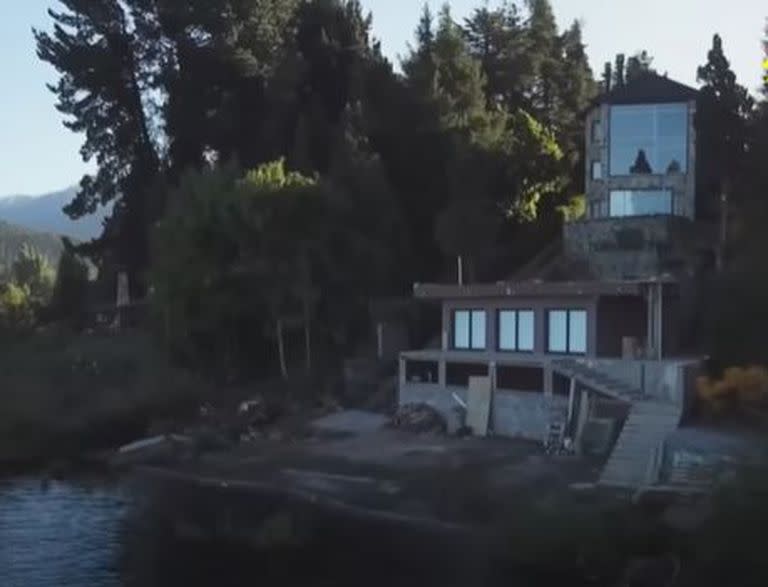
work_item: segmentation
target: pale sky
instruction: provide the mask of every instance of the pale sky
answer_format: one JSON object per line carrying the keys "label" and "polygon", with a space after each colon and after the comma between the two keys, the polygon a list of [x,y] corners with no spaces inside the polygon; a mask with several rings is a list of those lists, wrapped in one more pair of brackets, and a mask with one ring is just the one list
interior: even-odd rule
{"label": "pale sky", "polygon": [[[768,2],[760,0],[551,0],[561,29],[577,18],[583,21],[585,40],[593,70],[599,75],[605,62],[619,52],[631,53],[645,48],[653,55],[656,69],[688,84],[695,85],[696,67],[705,61],[712,35],[717,32],[723,37],[726,52],[741,83],[754,90],[760,86],[763,30],[768,14]],[[0,12],[0,74],[4,83],[0,93],[0,195],[45,193],[75,184],[86,169],[79,155],[81,138],[61,126],[62,116],[54,109],[54,98],[44,86],[55,79],[54,70],[36,59],[31,27],[47,27],[46,7],[54,4],[54,0],[25,0],[21,2],[1,1]],[[362,0],[362,4],[374,13],[374,34],[381,40],[385,53],[394,60],[406,52],[407,43],[411,42],[423,4],[422,0]],[[485,0],[453,0],[451,4],[455,18],[462,19]],[[431,0],[435,12],[443,2]]]}

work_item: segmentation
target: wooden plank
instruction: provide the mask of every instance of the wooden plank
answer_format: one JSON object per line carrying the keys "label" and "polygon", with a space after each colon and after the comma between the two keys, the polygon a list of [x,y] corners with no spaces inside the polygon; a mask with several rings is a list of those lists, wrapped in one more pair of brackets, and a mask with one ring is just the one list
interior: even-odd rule
{"label": "wooden plank", "polygon": [[480,377],[470,377],[467,400],[467,425],[472,429],[474,434],[478,436],[487,436],[489,423],[492,393],[491,378],[487,376]]}

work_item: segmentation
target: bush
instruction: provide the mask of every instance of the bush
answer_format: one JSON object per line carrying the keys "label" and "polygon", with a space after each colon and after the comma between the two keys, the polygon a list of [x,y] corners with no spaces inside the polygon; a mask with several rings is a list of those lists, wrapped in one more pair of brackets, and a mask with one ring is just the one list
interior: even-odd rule
{"label": "bush", "polygon": [[109,448],[144,435],[153,420],[183,417],[185,413],[193,413],[203,400],[207,387],[198,379],[186,372],[168,367],[163,356],[146,336],[138,334],[108,335],[74,335],[66,332],[48,332],[15,339],[12,343],[3,345],[0,355],[0,460],[23,460],[75,455],[90,449]]}
{"label": "bush", "polygon": [[0,286],[0,329],[12,333],[16,333],[31,328],[34,322],[34,311],[31,296],[28,288],[14,283],[10,283],[4,286]]}
{"label": "bush", "polygon": [[87,265],[70,250],[66,248],[60,260],[55,283],[54,282],[51,304],[51,314],[54,319],[66,320],[78,327],[82,324],[86,308],[89,279],[89,273]]}
{"label": "bush", "polygon": [[768,405],[768,369],[761,366],[752,366],[748,367],[731,367],[725,370],[722,377],[718,380],[707,377],[700,377],[697,381],[697,395],[711,411],[717,414],[731,413],[758,410],[764,410]]}

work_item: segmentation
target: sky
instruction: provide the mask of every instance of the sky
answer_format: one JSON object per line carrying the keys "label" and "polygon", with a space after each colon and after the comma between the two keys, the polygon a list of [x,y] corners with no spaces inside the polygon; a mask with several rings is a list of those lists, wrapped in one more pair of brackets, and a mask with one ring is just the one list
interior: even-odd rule
{"label": "sky", "polygon": [[[740,82],[755,91],[760,84],[762,55],[761,45],[768,4],[761,0],[551,0],[561,30],[578,18],[583,24],[585,41],[593,69],[598,76],[604,63],[620,52],[630,54],[645,48],[654,56],[654,68],[682,82],[695,85],[696,67],[704,62],[714,33],[720,33],[728,56]],[[0,93],[0,195],[45,193],[74,185],[89,168],[78,155],[82,138],[63,127],[61,114],[56,111],[54,98],[45,85],[56,80],[56,74],[49,66],[37,61],[31,27],[48,27],[46,10],[54,0],[27,0],[13,3],[5,0],[0,8],[0,67],[3,83]],[[407,52],[407,44],[412,42],[423,0],[361,0],[363,6],[374,13],[374,35],[381,41],[385,53],[395,62]],[[455,19],[461,20],[486,0],[453,0],[451,4]],[[430,0],[429,4],[436,11],[443,1]],[[489,0],[493,6],[498,0]]]}

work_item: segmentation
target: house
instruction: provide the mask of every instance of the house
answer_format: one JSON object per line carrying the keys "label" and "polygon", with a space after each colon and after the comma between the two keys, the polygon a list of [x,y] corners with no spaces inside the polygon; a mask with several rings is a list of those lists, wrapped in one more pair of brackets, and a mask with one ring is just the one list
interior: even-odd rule
{"label": "house", "polygon": [[442,304],[442,338],[440,348],[401,353],[399,372],[399,403],[428,403],[452,422],[457,404],[466,402],[470,377],[488,377],[492,393],[489,427],[493,434],[572,446],[578,452],[610,455],[600,481],[607,485],[636,487],[652,481],[658,465],[659,448],[667,435],[678,427],[685,409],[687,393],[701,363],[684,335],[695,270],[710,261],[715,247],[712,227],[697,219],[695,117],[698,91],[659,75],[647,74],[598,98],[586,115],[587,217],[564,225],[562,241],[553,245],[515,274],[495,283],[459,284],[415,284],[414,297]]}

